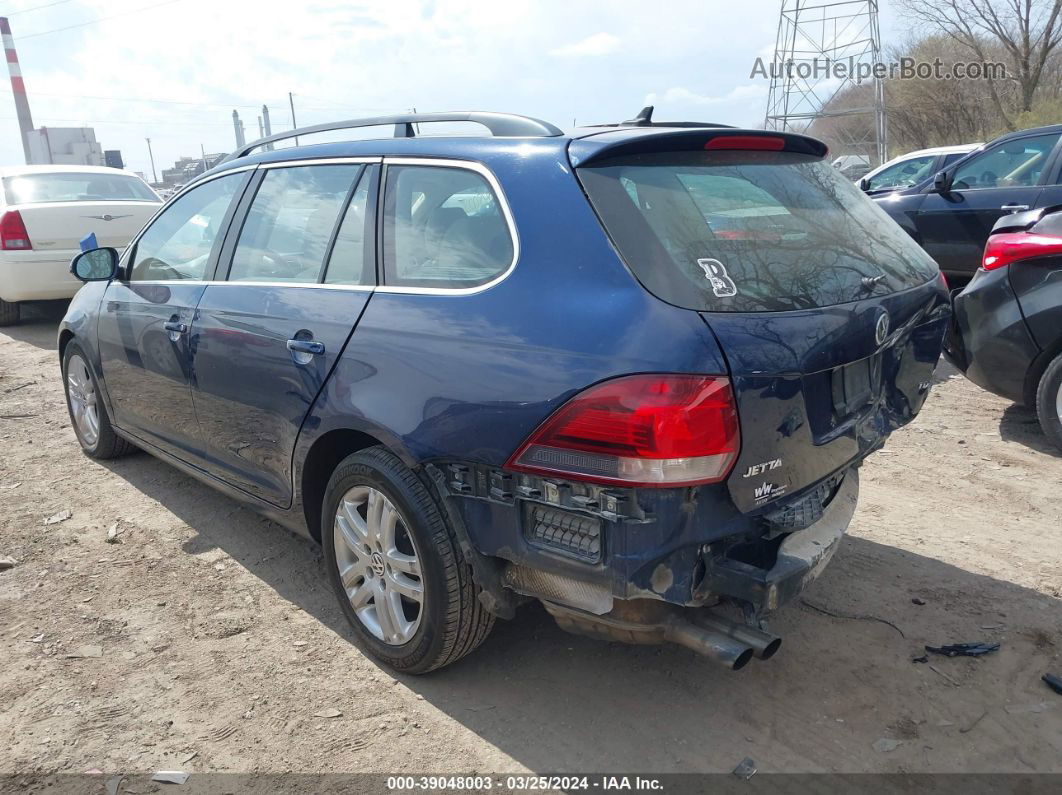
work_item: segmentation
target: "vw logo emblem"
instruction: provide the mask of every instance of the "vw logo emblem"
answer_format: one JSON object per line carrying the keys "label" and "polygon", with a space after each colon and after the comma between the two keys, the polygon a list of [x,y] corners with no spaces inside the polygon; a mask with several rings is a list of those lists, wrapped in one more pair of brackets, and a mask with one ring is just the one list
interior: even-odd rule
{"label": "vw logo emblem", "polygon": [[889,316],[887,311],[879,316],[875,328],[875,340],[878,345],[881,345],[887,337],[889,332]]}
{"label": "vw logo emblem", "polygon": [[371,565],[373,570],[376,575],[382,577],[384,574],[385,568],[383,556],[378,552],[374,552],[371,557]]}

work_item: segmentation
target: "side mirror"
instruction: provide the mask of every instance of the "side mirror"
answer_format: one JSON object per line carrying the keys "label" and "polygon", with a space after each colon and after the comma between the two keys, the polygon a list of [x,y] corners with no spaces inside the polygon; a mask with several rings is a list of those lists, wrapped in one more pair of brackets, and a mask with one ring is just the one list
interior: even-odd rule
{"label": "side mirror", "polygon": [[868,178],[864,177],[859,180],[858,186],[861,191],[867,192],[869,188],[869,182]]}
{"label": "side mirror", "polygon": [[936,173],[933,184],[934,186],[934,191],[940,193],[946,193],[950,190],[951,184],[951,179],[947,171],[942,170]]}
{"label": "side mirror", "polygon": [[71,273],[78,279],[84,282],[113,280],[118,272],[119,255],[116,249],[107,247],[94,249],[80,253],[72,259],[70,269]]}

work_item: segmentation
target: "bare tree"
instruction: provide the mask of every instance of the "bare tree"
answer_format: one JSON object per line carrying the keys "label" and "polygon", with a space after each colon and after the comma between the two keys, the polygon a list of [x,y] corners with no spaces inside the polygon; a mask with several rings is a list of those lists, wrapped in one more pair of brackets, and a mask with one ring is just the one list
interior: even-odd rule
{"label": "bare tree", "polygon": [[1032,109],[1034,97],[1050,57],[1062,40],[1062,0],[899,0],[899,5],[915,20],[928,25],[959,43],[978,60],[989,61],[989,54],[996,46],[1006,53],[1008,64],[1008,79],[1017,83],[1019,108],[1010,107],[998,82],[993,77],[986,80],[991,101],[1009,129],[1014,129],[1014,111],[1027,112]]}

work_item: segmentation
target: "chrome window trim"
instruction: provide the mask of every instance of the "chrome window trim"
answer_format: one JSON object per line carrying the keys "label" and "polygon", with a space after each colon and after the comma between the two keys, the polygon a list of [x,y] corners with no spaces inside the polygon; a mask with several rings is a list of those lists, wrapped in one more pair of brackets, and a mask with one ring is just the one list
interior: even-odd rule
{"label": "chrome window trim", "polygon": [[239,281],[217,280],[187,280],[175,279],[173,280],[148,280],[126,283],[122,284],[153,285],[170,285],[177,284],[189,286],[237,286],[260,287],[289,287],[343,290],[365,292],[371,292],[378,288],[371,285],[348,285],[333,283],[303,282],[273,281]]}
{"label": "chrome window trim", "polygon": [[[466,288],[446,288],[393,286],[382,284],[376,287],[376,292],[391,294],[429,295],[452,296],[473,295],[490,289],[506,279],[515,268],[520,256],[520,243],[512,212],[506,196],[493,172],[484,164],[476,161],[422,156],[413,157],[401,156],[384,156],[383,161],[384,166],[393,165],[425,166],[434,167],[459,168],[476,172],[484,178],[495,193],[505,219],[513,246],[513,256],[509,266],[491,280],[483,284]],[[381,181],[381,189],[386,191],[386,179]],[[382,241],[377,241],[378,248],[382,245]]]}
{"label": "chrome window trim", "polygon": [[323,165],[366,164],[376,164],[382,162],[382,156],[352,156],[350,157],[343,157],[285,160],[258,164],[260,168],[265,169],[288,167]]}

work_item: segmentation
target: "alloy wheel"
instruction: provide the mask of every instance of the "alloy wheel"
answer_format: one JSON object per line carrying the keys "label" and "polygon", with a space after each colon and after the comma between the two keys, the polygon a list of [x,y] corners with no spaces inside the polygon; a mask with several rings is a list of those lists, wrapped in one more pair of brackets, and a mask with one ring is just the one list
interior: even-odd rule
{"label": "alloy wheel", "polygon": [[99,437],[99,417],[97,403],[97,393],[84,359],[75,353],[68,361],[67,376],[68,398],[72,416],[78,433],[84,443],[90,448],[95,445]]}
{"label": "alloy wheel", "polygon": [[412,536],[400,512],[383,492],[369,486],[356,486],[345,493],[337,508],[333,533],[336,562],[341,583],[357,618],[369,632],[384,643],[397,646],[409,642],[419,627],[424,610],[424,588],[420,560]]}

